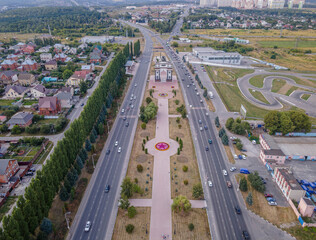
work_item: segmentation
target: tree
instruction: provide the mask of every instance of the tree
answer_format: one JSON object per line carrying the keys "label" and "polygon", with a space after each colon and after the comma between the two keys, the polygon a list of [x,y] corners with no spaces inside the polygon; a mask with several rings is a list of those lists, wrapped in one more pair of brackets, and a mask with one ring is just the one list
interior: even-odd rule
{"label": "tree", "polygon": [[137,170],[138,172],[142,172],[143,170],[143,166],[140,164],[137,165]]}
{"label": "tree", "polygon": [[219,131],[219,135],[220,139],[225,133],[226,135],[226,132],[224,128],[221,128]]}
{"label": "tree", "polygon": [[199,183],[193,186],[192,196],[197,199],[202,197],[203,195],[203,189],[201,183]]}
{"label": "tree", "polygon": [[18,125],[14,125],[11,131],[12,134],[20,134],[22,132],[22,128]]}
{"label": "tree", "polygon": [[135,227],[133,226],[135,225],[129,224],[126,226],[126,232],[129,234],[131,234],[133,231]]}
{"label": "tree", "polygon": [[220,125],[219,119],[218,116],[216,116],[215,121],[216,128],[217,127],[221,126]]}
{"label": "tree", "polygon": [[146,128],[146,123],[143,122],[141,125],[141,127],[144,131]]}
{"label": "tree", "polygon": [[232,118],[228,118],[225,125],[228,130],[232,130],[232,127],[234,122],[234,118],[230,117]]}
{"label": "tree", "polygon": [[177,47],[179,46],[178,42],[172,42],[172,46],[176,48]]}
{"label": "tree", "polygon": [[188,226],[189,230],[192,231],[194,230],[194,224],[192,223],[191,222]]}
{"label": "tree", "polygon": [[63,186],[60,191],[59,196],[62,201],[67,201],[69,198],[69,194],[66,188]]}
{"label": "tree", "polygon": [[265,190],[265,186],[262,180],[257,171],[255,171],[255,172],[248,175],[248,179],[252,187],[256,190],[263,193]]}
{"label": "tree", "polygon": [[187,197],[180,195],[173,199],[172,207],[171,205],[173,211],[182,213],[187,212],[191,209],[191,204]]}
{"label": "tree", "polygon": [[67,69],[63,72],[62,76],[64,80],[65,80],[71,77],[73,73],[73,71],[69,69]]}
{"label": "tree", "polygon": [[247,181],[245,177],[242,177],[240,180],[239,185],[239,189],[244,192],[246,192],[248,190]]}
{"label": "tree", "polygon": [[19,231],[24,240],[28,240],[30,235],[28,225],[26,221],[25,222],[25,217],[24,217],[21,209],[19,208],[14,208],[11,216],[15,219],[19,226]]}
{"label": "tree", "polygon": [[130,179],[131,178],[125,177],[123,181],[121,187],[121,195],[127,197],[125,198],[129,198],[132,197],[133,193],[133,184]]}
{"label": "tree", "polygon": [[265,127],[270,130],[269,131],[270,134],[274,134],[280,127],[280,113],[276,111],[270,111],[269,113],[264,116],[264,119]]}
{"label": "tree", "polygon": [[86,139],[85,144],[85,148],[87,151],[91,151],[92,147],[90,142],[89,139]]}
{"label": "tree", "polygon": [[119,201],[119,206],[120,208],[125,210],[129,208],[130,204],[129,199],[124,196],[122,196]]}
{"label": "tree", "polygon": [[226,133],[222,136],[221,140],[222,138],[222,143],[226,146],[230,145],[229,144],[229,140],[227,135],[226,134]]}
{"label": "tree", "polygon": [[186,165],[184,165],[182,169],[184,171],[182,172],[187,172],[188,170],[188,166]]}
{"label": "tree", "polygon": [[246,201],[250,207],[251,205],[252,207],[253,201],[252,192],[249,192],[248,196],[247,196]]}
{"label": "tree", "polygon": [[134,217],[137,213],[136,208],[133,206],[132,206],[128,208],[128,217],[130,218],[134,218]]}
{"label": "tree", "polygon": [[146,98],[146,103],[148,104],[152,102],[152,99],[149,97]]}
{"label": "tree", "polygon": [[46,233],[42,231],[41,230],[37,236],[36,240],[47,240],[48,238],[48,237],[47,233]]}
{"label": "tree", "polygon": [[81,81],[79,84],[80,89],[80,93],[83,94],[85,94],[87,92],[88,86],[87,82],[85,81]]}
{"label": "tree", "polygon": [[302,130],[306,133],[311,131],[311,121],[309,117],[304,113],[297,111],[289,111],[289,113],[291,120],[293,124],[294,131],[302,131]]}
{"label": "tree", "polygon": [[90,135],[90,141],[91,143],[95,143],[96,141],[95,135],[92,133]]}
{"label": "tree", "polygon": [[44,124],[40,126],[40,132],[43,134],[49,134],[51,129],[51,126],[48,124]]}
{"label": "tree", "polygon": [[231,129],[233,133],[234,132],[236,134],[240,135],[244,135],[246,133],[245,130],[245,129],[242,123],[234,122],[232,125]]}
{"label": "tree", "polygon": [[293,131],[295,127],[294,128],[293,123],[291,119],[289,114],[285,112],[283,112],[281,113],[280,122],[280,130],[282,133],[284,135],[288,133]]}
{"label": "tree", "polygon": [[101,136],[104,132],[104,125],[101,123],[99,123],[98,126],[98,132]]}
{"label": "tree", "polygon": [[40,226],[40,230],[44,232],[48,235],[52,232],[53,228],[52,230],[52,223],[50,219],[46,218],[45,217],[42,221],[41,225]]}
{"label": "tree", "polygon": [[236,144],[236,148],[239,150],[241,150],[243,147],[243,145],[239,140]]}

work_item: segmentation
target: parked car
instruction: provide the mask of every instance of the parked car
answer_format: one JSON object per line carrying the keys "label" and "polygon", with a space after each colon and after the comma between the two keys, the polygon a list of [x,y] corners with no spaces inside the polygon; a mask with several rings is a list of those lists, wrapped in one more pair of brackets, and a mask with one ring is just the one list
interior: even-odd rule
{"label": "parked car", "polygon": [[84,103],[83,103],[79,106],[84,106]]}
{"label": "parked car", "polygon": [[29,171],[24,175],[27,176],[33,176],[34,174],[34,173]]}
{"label": "parked car", "polygon": [[85,227],[84,231],[87,232],[89,232],[91,227],[91,222],[89,221],[87,221]]}
{"label": "parked car", "polygon": [[237,158],[239,157],[235,154],[233,155],[235,160],[239,159]]}
{"label": "parked car", "polygon": [[227,187],[230,188],[232,187],[232,185],[231,181],[230,181],[225,182],[227,183]]}
{"label": "parked car", "polygon": [[230,170],[232,172],[234,172],[236,169],[236,167],[231,167]]}
{"label": "parked car", "polygon": [[241,208],[240,210],[239,206],[235,206],[235,210],[237,214],[241,214]]}
{"label": "parked car", "polygon": [[29,169],[29,172],[35,172],[37,170],[33,167]]}
{"label": "parked car", "polygon": [[243,159],[242,155],[238,155],[238,159],[242,160]]}
{"label": "parked car", "polygon": [[246,156],[244,155],[242,155],[242,159],[245,160],[246,160]]}
{"label": "parked car", "polygon": [[269,197],[265,199],[269,202],[276,202],[276,200],[274,198],[270,197]]}
{"label": "parked car", "polygon": [[266,180],[262,177],[260,177],[262,181],[263,184],[266,184]]}
{"label": "parked car", "polygon": [[208,186],[211,187],[213,186],[211,181],[208,181]]}
{"label": "parked car", "polygon": [[272,201],[270,201],[267,203],[271,206],[277,206],[277,203]]}
{"label": "parked car", "polygon": [[273,195],[272,194],[265,193],[267,194],[265,194],[263,195],[267,198],[269,197],[273,197]]}

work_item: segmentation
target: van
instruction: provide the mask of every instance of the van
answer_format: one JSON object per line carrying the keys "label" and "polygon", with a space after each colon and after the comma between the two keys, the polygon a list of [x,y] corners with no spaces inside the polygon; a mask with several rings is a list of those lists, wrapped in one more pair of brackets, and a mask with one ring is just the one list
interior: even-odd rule
{"label": "van", "polygon": [[241,168],[240,171],[240,173],[246,174],[250,174],[249,170],[244,168]]}

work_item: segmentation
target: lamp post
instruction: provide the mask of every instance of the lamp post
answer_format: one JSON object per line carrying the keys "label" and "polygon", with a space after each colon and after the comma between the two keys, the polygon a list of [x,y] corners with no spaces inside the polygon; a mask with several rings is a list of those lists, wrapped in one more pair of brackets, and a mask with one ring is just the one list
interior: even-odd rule
{"label": "lamp post", "polygon": [[71,212],[66,212],[65,215],[65,219],[67,223],[67,227],[69,230],[69,218],[68,220],[67,215],[71,214]]}
{"label": "lamp post", "polygon": [[146,236],[148,234],[147,225],[146,223]]}
{"label": "lamp post", "polygon": [[95,155],[97,154],[93,154],[92,157],[93,168],[95,169],[94,160],[94,155]]}

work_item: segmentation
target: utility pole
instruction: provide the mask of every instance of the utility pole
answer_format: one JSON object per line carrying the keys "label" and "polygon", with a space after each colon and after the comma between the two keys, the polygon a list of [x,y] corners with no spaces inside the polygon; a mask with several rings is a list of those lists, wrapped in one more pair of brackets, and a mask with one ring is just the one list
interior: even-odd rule
{"label": "utility pole", "polygon": [[69,218],[67,218],[67,215],[71,214],[71,212],[66,212],[65,215],[65,219],[67,224],[67,228],[70,229],[69,224]]}

